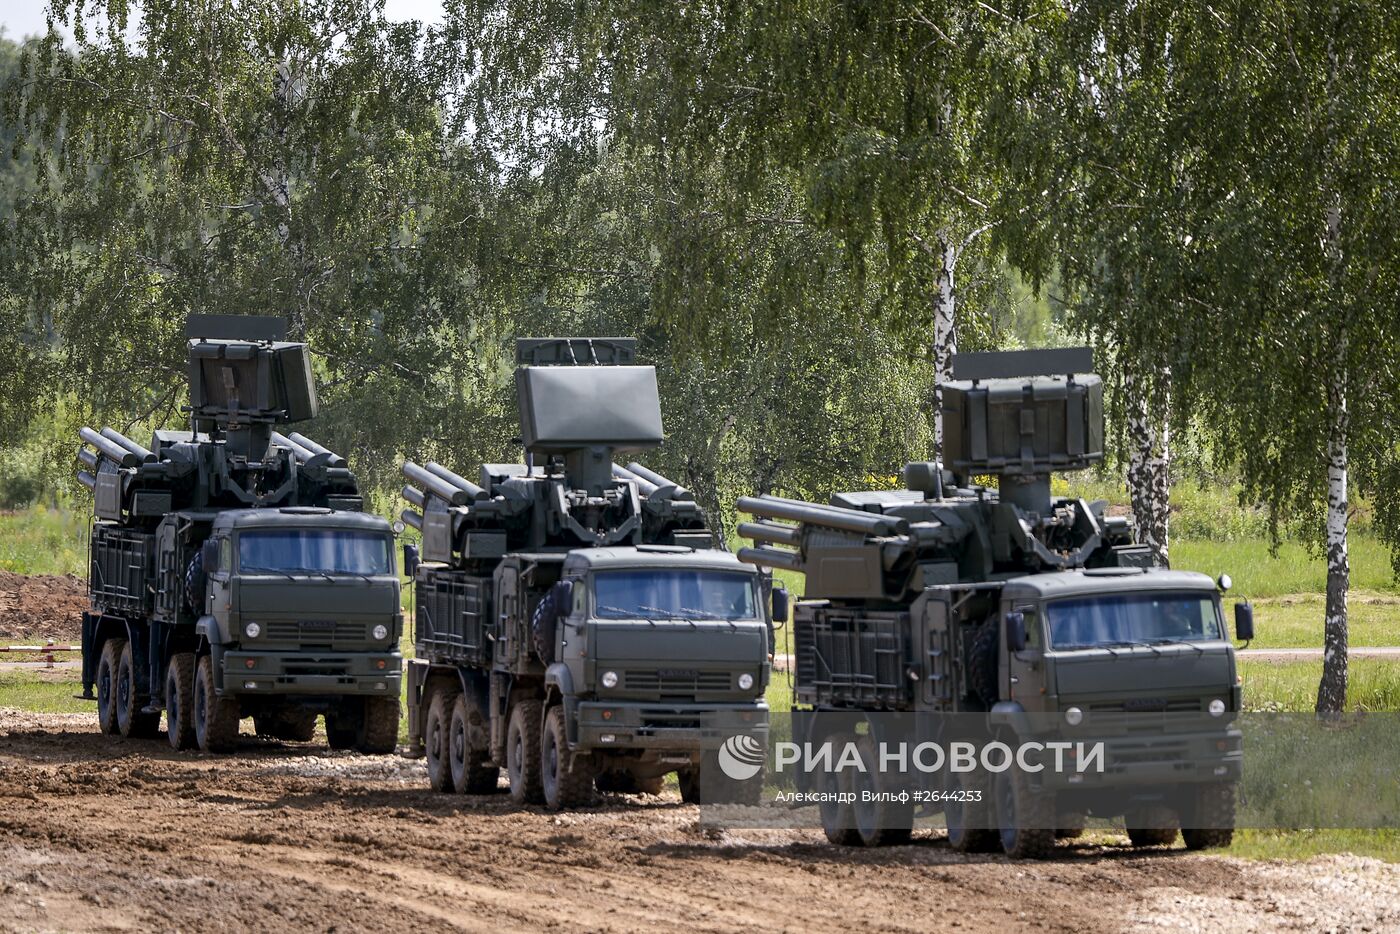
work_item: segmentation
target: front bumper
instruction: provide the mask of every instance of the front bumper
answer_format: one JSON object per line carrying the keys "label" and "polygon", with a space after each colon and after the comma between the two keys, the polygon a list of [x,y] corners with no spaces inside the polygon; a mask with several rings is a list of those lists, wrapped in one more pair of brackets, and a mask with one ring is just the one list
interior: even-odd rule
{"label": "front bumper", "polygon": [[769,730],[769,712],[766,702],[729,704],[665,704],[631,701],[614,702],[580,701],[576,707],[577,733],[574,750],[583,752],[617,750],[699,752],[719,748],[727,739],[738,734],[755,735],[766,743]]}
{"label": "front bumper", "polygon": [[402,681],[403,659],[400,652],[252,651],[225,651],[218,669],[222,674],[222,692],[235,694],[362,695],[400,697]]}
{"label": "front bumper", "polygon": [[[1044,757],[1046,767],[1039,773],[1040,785],[1047,790],[1103,788],[1126,786],[1167,786],[1241,781],[1243,767],[1242,732],[1234,727],[1209,731],[1134,735],[1037,737],[1041,742],[1058,741],[1071,743],[1073,748],[1065,753],[1063,769],[1052,767],[1053,754]],[[1102,748],[1101,756],[1095,751],[1100,744]]]}

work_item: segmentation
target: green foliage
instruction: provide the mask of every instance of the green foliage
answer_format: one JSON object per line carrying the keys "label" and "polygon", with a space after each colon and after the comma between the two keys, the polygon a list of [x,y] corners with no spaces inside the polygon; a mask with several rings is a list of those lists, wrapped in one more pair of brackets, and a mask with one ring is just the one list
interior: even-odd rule
{"label": "green foliage", "polygon": [[0,569],[21,574],[71,574],[87,577],[87,552],[89,529],[86,514],[74,510],[39,507],[30,507],[20,511],[0,514]]}

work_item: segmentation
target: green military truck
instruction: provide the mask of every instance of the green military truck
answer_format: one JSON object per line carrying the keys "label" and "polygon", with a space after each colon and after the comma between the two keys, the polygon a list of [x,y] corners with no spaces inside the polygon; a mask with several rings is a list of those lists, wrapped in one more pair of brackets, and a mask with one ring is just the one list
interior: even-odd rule
{"label": "green military truck", "polygon": [[[1100,768],[943,772],[912,779],[859,770],[817,776],[836,793],[819,796],[823,826],[833,843],[868,846],[907,840],[916,809],[945,812],[950,842],[961,851],[1001,848],[1013,856],[1045,856],[1058,838],[1075,834],[1088,816],[1124,818],[1134,845],[1162,845],[1182,834],[1189,848],[1229,844],[1242,762],[1241,735],[1233,723],[1242,706],[1240,682],[1219,599],[1229,580],[1153,567],[1149,550],[1134,542],[1129,519],[1108,515],[1104,503],[1051,497],[1051,472],[1085,467],[1102,460],[1102,388],[1087,350],[1074,350],[962,355],[955,361],[956,380],[944,386],[945,463],[910,463],[904,470],[905,489],[837,494],[827,506],[767,496],[740,500],[738,508],[760,518],[739,528],[757,547],[740,550],[742,560],[806,573],[806,590],[794,613],[794,688],[809,740],[852,741],[867,759],[884,736],[910,731],[941,738],[1100,749]],[[1253,637],[1252,609],[1235,605],[1236,636]],[[999,491],[974,484],[982,475],[999,478]]]}
{"label": "green military truck", "polygon": [[717,546],[691,493],[640,464],[617,465],[614,454],[661,444],[662,430],[655,370],[632,364],[635,341],[620,339],[543,339],[518,342],[516,379],[526,463],[484,465],[475,483],[437,464],[405,463],[405,522],[422,531],[422,556],[409,545],[405,561],[415,575],[415,657],[408,666],[409,735],[412,751],[425,753],[430,784],[437,790],[479,794],[494,791],[504,766],[513,800],[564,809],[588,803],[596,791],[658,792],[667,773],[676,772],[686,801],[756,799],[763,777],[734,783],[713,765],[720,745],[734,734],[765,743],[769,716],[763,694],[771,674],[772,626],[764,577]]}
{"label": "green military truck", "polygon": [[234,748],[242,717],[251,717],[259,734],[297,742],[311,740],[317,715],[324,714],[330,746],[384,754],[396,748],[402,664],[398,643],[402,630],[393,530],[385,519],[364,513],[355,478],[341,457],[296,432],[284,437],[272,427],[312,418],[318,409],[306,344],[284,341],[284,324],[274,318],[192,315],[187,323],[192,423],[189,431],[156,431],[149,449],[110,428],[81,430],[79,481],[94,492],[94,520],[90,542],[90,609],[82,618],[83,696],[96,698],[102,732],[130,737],[155,737],[164,711],[172,747],[226,753]]}

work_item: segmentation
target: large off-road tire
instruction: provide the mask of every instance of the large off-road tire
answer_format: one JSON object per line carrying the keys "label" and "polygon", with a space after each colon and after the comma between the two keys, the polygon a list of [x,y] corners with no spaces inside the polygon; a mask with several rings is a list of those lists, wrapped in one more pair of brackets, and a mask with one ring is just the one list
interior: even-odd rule
{"label": "large off-road tire", "polygon": [[1233,782],[1199,785],[1182,816],[1182,834],[1187,850],[1227,847],[1232,843],[1236,810],[1236,786]]}
{"label": "large off-road tire", "polygon": [[1132,846],[1139,848],[1169,846],[1175,842],[1178,832],[1174,824],[1177,816],[1168,809],[1160,806],[1153,806],[1134,810],[1125,815],[1126,831]]}
{"label": "large off-road tire", "polygon": [[658,796],[663,792],[665,785],[665,775],[658,775],[642,778],[632,776],[635,793],[653,796]]}
{"label": "large off-road tire", "polygon": [[154,738],[159,732],[160,712],[143,712],[143,705],[138,697],[136,689],[137,675],[131,643],[127,642],[123,647],[118,664],[115,702],[118,731],[124,738]]}
{"label": "large off-road tire", "polygon": [[[819,814],[823,830],[829,842],[839,846],[858,846],[864,844],[856,825],[852,806],[848,797],[852,789],[852,783],[846,771],[827,770],[817,774],[814,778],[818,798]],[[840,733],[828,736],[827,741],[835,750],[843,750],[847,744],[856,742],[854,733]],[[845,795],[847,800],[838,800]]]}
{"label": "large off-road tire", "polygon": [[1026,773],[1014,767],[998,774],[994,780],[998,833],[1003,851],[1010,857],[1018,859],[1044,859],[1054,851],[1056,836],[1054,794],[1032,789]]}
{"label": "large off-road tire", "polygon": [[541,772],[543,792],[546,806],[552,811],[585,806],[592,802],[593,795],[594,771],[582,756],[571,764],[567,739],[564,707],[556,705],[548,711],[541,738]]}
{"label": "large off-road tire", "polygon": [[[452,786],[457,793],[477,795],[494,793],[498,788],[500,768],[490,763],[483,732],[488,729],[484,716],[474,699],[469,699],[467,694],[459,693],[452,704],[448,736],[448,749]],[[481,738],[481,743],[473,742],[474,737]]]}
{"label": "large off-road tire", "polygon": [[970,691],[989,711],[999,698],[998,671],[999,635],[996,616],[982,623],[973,642],[969,663],[968,682]]}
{"label": "large off-road tire", "polygon": [[[683,802],[687,804],[701,804],[701,795],[698,768],[686,768],[677,771],[678,784]],[[599,790],[612,790],[603,788],[599,785]]]}
{"label": "large off-road tire", "polygon": [[537,699],[520,700],[512,707],[507,727],[506,746],[507,770],[512,800],[517,804],[536,804],[544,802],[540,758],[542,705]]}
{"label": "large off-road tire", "polygon": [[95,676],[98,700],[99,729],[102,733],[116,736],[119,732],[117,716],[117,698],[118,672],[121,656],[126,644],[126,639],[110,638],[105,642],[99,659]]}
{"label": "large off-road tire", "polygon": [[1064,812],[1059,815],[1057,822],[1059,826],[1056,831],[1057,840],[1077,839],[1083,835],[1086,829],[1087,818],[1085,814],[1076,812]]}
{"label": "large off-road tire", "polygon": [[306,742],[314,736],[316,715],[313,711],[292,707],[287,707],[268,713],[253,716],[256,734],[283,741]]}
{"label": "large off-road tire", "polygon": [[206,656],[199,658],[196,669],[194,699],[194,715],[196,739],[199,750],[209,753],[222,753],[231,751],[235,748],[239,726],[239,704],[235,697],[219,697],[216,693],[214,675],[211,656]]}
{"label": "large off-road tire", "polygon": [[450,732],[452,707],[458,693],[452,690],[440,689],[432,692],[426,716],[424,731],[424,741],[426,764],[430,786],[434,791],[449,792],[454,790],[450,758]]}
{"label": "large off-road tire", "polygon": [[949,846],[959,853],[988,853],[996,851],[1001,847],[997,831],[992,827],[994,812],[990,799],[990,787],[984,775],[972,774],[961,776],[950,774],[947,791],[952,796],[943,803]]}
{"label": "large off-road tire", "polygon": [[165,705],[168,739],[172,748],[178,751],[192,748],[197,744],[194,717],[195,658],[194,653],[175,653],[168,663],[165,690]]}
{"label": "large off-road tire", "polygon": [[357,706],[343,703],[340,707],[327,711],[324,716],[328,744],[330,749],[338,751],[355,748],[362,726],[363,710]]}
{"label": "large off-road tire", "polygon": [[[851,789],[856,796],[852,804],[852,812],[857,833],[865,846],[872,847],[908,844],[911,836],[914,811],[912,796],[906,801],[887,801],[880,799],[887,794],[899,794],[905,790],[900,783],[886,780],[881,770],[874,737],[868,734],[858,737],[857,749],[862,759],[865,771],[851,774]],[[873,800],[866,800],[868,794]]]}
{"label": "large off-road tire", "polygon": [[760,768],[757,774],[750,778],[739,780],[728,777],[720,765],[717,751],[707,751],[703,756],[699,773],[700,803],[743,806],[757,806],[761,804],[765,782],[766,768]]}
{"label": "large off-road tire", "polygon": [[355,747],[359,752],[369,755],[385,755],[393,753],[397,748],[400,720],[400,706],[398,697],[366,697],[363,703],[363,710],[356,736]]}

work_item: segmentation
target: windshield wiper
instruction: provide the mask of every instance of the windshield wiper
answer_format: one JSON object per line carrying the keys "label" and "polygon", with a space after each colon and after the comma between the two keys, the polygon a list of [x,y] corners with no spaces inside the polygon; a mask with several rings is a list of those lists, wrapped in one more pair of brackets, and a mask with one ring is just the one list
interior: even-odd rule
{"label": "windshield wiper", "polygon": [[279,574],[290,580],[295,580],[294,575],[285,569],[266,566],[242,566],[239,571],[261,571]]}
{"label": "windshield wiper", "polygon": [[1153,644],[1146,642],[1130,640],[1119,640],[1108,643],[1100,643],[1103,647],[1107,648],[1111,646],[1120,647],[1147,647],[1156,656],[1161,656],[1161,651]]}

